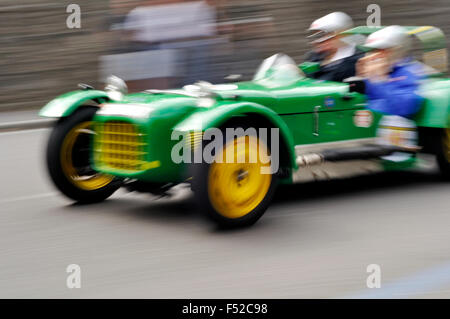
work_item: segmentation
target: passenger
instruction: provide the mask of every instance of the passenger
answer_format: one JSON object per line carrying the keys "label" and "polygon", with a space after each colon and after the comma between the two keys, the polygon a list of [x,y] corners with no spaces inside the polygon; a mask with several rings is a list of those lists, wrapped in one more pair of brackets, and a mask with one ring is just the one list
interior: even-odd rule
{"label": "passenger", "polygon": [[421,80],[425,77],[421,66],[408,56],[410,44],[410,40],[409,36],[403,28],[399,26],[390,26],[373,33],[368,37],[364,46],[371,50],[366,56],[359,61],[357,67],[358,75],[366,78],[366,92],[369,103],[368,108],[386,114],[410,118],[417,113],[421,106],[423,98],[416,93]]}
{"label": "passenger", "polygon": [[355,44],[350,43],[347,37],[339,33],[353,27],[353,20],[346,14],[342,12],[334,12],[314,21],[311,25],[309,30],[312,34],[308,37],[313,39],[311,42],[315,49],[307,54],[304,61],[309,62],[320,62],[320,70],[308,74],[308,76],[317,79],[340,82],[347,78],[351,77],[355,75],[355,65],[359,58],[363,57],[363,52],[358,50]]}

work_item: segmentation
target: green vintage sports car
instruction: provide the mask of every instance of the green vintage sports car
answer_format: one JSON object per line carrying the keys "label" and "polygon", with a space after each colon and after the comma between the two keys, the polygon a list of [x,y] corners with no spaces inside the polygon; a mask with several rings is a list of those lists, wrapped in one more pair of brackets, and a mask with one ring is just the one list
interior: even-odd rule
{"label": "green vintage sports car", "polygon": [[[201,82],[174,90],[149,90],[144,92],[128,94],[125,83],[117,77],[110,78],[105,90],[96,90],[87,85],[80,85],[80,90],[66,93],[49,102],[40,112],[41,116],[58,118],[48,141],[47,164],[51,179],[61,192],[75,201],[88,203],[102,201],[122,187],[137,191],[162,194],[178,183],[189,183],[203,211],[221,226],[235,227],[253,224],[263,215],[278,184],[286,184],[316,180],[346,177],[386,170],[403,170],[419,165],[422,153],[435,154],[443,177],[450,178],[450,80],[441,76],[447,65],[447,54],[444,36],[439,29],[431,27],[407,27],[410,33],[423,43],[422,62],[431,70],[429,78],[422,84],[420,92],[426,100],[413,122],[375,113],[366,109],[366,98],[356,80],[344,83],[318,81],[304,76],[316,65],[308,63],[298,66],[287,55],[277,54],[265,60],[257,71],[252,81],[217,85]],[[211,131],[224,133],[213,139],[216,147],[211,150],[212,161],[202,157],[212,139]],[[380,28],[358,27],[345,32],[364,36]],[[190,161],[183,159],[196,158],[195,154],[200,154],[199,160]]]}

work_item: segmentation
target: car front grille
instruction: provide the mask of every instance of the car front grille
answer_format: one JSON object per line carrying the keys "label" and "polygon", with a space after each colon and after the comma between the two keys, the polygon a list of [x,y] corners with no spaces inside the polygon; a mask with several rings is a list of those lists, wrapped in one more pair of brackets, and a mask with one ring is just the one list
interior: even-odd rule
{"label": "car front grille", "polygon": [[190,147],[192,150],[197,149],[198,146],[201,146],[203,137],[203,132],[201,131],[193,131],[189,132],[189,138],[188,142]]}
{"label": "car front grille", "polygon": [[97,166],[101,169],[113,169],[117,170],[137,172],[145,170],[146,166],[147,134],[139,130],[139,126],[123,121],[108,121],[103,123],[96,123],[95,128],[96,134],[94,140],[94,160]]}

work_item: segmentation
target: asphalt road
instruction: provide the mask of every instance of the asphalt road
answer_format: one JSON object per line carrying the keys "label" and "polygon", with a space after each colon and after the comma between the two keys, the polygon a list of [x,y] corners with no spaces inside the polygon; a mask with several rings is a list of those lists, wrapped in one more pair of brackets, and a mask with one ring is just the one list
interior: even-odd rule
{"label": "asphalt road", "polygon": [[[158,200],[149,195],[119,192],[106,202],[88,206],[75,205],[57,193],[47,178],[43,162],[43,153],[48,133],[47,129],[0,133],[0,163],[2,182],[0,189],[0,297],[114,298],[118,297],[173,298],[340,298],[355,297],[416,298],[450,298],[450,184],[439,180],[434,170],[383,174],[340,181],[313,183],[282,188],[264,217],[253,227],[245,230],[221,231],[203,219],[193,208],[189,191],[182,188],[176,190],[173,198]],[[66,266],[77,263],[81,268],[81,289],[68,289],[66,285]],[[366,285],[368,264],[378,264],[381,268],[381,288],[368,289]]]}

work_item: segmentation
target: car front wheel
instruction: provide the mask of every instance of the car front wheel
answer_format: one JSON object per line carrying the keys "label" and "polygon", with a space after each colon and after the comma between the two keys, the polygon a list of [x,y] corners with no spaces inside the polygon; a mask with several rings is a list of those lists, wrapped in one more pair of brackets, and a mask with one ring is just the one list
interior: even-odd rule
{"label": "car front wheel", "polygon": [[102,201],[114,193],[120,186],[120,181],[112,176],[96,172],[92,167],[91,163],[92,149],[91,150],[93,132],[92,127],[92,119],[97,109],[94,107],[84,107],[68,117],[62,119],[57,123],[52,132],[48,141],[46,158],[47,166],[51,179],[58,190],[68,197],[78,202],[89,203]]}
{"label": "car front wheel", "polygon": [[[197,201],[210,218],[223,227],[242,227],[254,224],[265,212],[273,196],[277,183],[277,175],[268,172],[271,163],[261,159],[270,152],[266,143],[256,136],[237,136],[229,140],[225,140],[220,151],[219,150],[211,164],[201,164],[196,167],[194,177],[194,191]],[[227,159],[233,158],[232,163]],[[239,161],[238,156],[243,160]]]}

